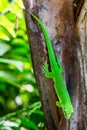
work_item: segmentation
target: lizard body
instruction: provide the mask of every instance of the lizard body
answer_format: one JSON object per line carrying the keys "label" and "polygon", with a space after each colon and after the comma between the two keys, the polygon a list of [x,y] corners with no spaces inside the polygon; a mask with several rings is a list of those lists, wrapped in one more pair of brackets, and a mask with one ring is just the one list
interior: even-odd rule
{"label": "lizard body", "polygon": [[62,66],[61,66],[59,61],[57,60],[56,60],[54,52],[52,46],[51,42],[46,29],[44,25],[40,19],[32,13],[31,12],[32,17],[37,21],[41,28],[45,39],[45,42],[47,47],[49,59],[51,68],[51,72],[49,71],[48,64],[46,63],[44,64],[45,76],[48,78],[52,78],[54,82],[54,87],[59,100],[59,101],[56,102],[56,104],[57,106],[62,108],[64,115],[66,119],[70,119],[70,118],[73,113],[73,108],[70,97],[67,90],[66,85],[63,79],[62,74]]}

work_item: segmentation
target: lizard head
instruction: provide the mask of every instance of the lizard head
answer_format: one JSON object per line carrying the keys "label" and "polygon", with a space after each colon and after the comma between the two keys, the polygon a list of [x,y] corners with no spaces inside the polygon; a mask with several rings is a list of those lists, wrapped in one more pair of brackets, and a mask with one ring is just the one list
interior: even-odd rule
{"label": "lizard head", "polygon": [[63,112],[66,119],[70,119],[70,118],[73,113],[73,106],[70,104],[66,104],[62,106]]}

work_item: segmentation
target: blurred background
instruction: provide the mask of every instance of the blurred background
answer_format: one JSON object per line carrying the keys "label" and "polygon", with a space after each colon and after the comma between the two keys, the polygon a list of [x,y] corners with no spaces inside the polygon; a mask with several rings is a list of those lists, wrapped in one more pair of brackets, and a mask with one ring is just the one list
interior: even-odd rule
{"label": "blurred background", "polygon": [[0,130],[44,130],[46,129],[43,111],[42,111],[40,99],[37,86],[35,80],[32,67],[30,52],[27,35],[23,11],[24,7],[22,1],[23,0],[0,0]]}

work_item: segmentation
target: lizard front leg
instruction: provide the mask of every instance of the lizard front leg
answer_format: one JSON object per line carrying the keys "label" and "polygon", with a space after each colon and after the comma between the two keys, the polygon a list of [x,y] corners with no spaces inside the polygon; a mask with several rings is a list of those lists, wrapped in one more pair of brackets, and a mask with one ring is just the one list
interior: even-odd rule
{"label": "lizard front leg", "polygon": [[49,71],[48,66],[48,65],[45,61],[44,65],[44,69],[45,75],[47,78],[53,78],[53,73]]}
{"label": "lizard front leg", "polygon": [[62,107],[62,103],[60,101],[56,101],[56,106],[61,107]]}

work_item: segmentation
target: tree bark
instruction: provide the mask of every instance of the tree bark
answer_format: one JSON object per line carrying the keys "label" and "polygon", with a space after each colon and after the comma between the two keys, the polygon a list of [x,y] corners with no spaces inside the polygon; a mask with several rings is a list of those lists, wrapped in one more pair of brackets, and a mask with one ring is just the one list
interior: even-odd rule
{"label": "tree bark", "polygon": [[[87,126],[87,92],[86,94],[87,88],[87,60],[86,55],[87,49],[86,45],[87,43],[86,41],[87,37],[86,33],[87,29],[87,25],[86,21],[87,17],[86,12],[81,14],[79,13],[77,18],[75,20],[75,13],[78,9],[80,5],[80,12],[84,12],[85,8],[85,3],[87,6],[87,0],[85,0],[84,5],[83,7],[83,3],[84,2],[74,0],[74,5],[78,3],[78,6],[73,12],[73,0],[23,0],[25,8],[25,18],[27,29],[29,39],[29,43],[31,52],[32,62],[36,80],[38,87],[42,104],[48,130],[86,130]],[[55,105],[56,100],[58,100],[54,90],[53,83],[52,79],[47,79],[44,74],[43,65],[46,60],[49,62],[49,59],[47,53],[44,39],[42,35],[42,32],[37,22],[32,19],[29,13],[32,12],[36,14],[42,21],[45,25],[46,27],[52,43],[56,57],[58,57],[60,60],[62,64],[64,72],[63,74],[66,82],[69,93],[71,97],[74,108],[74,113],[69,121],[67,121],[64,117],[62,110]]]}

